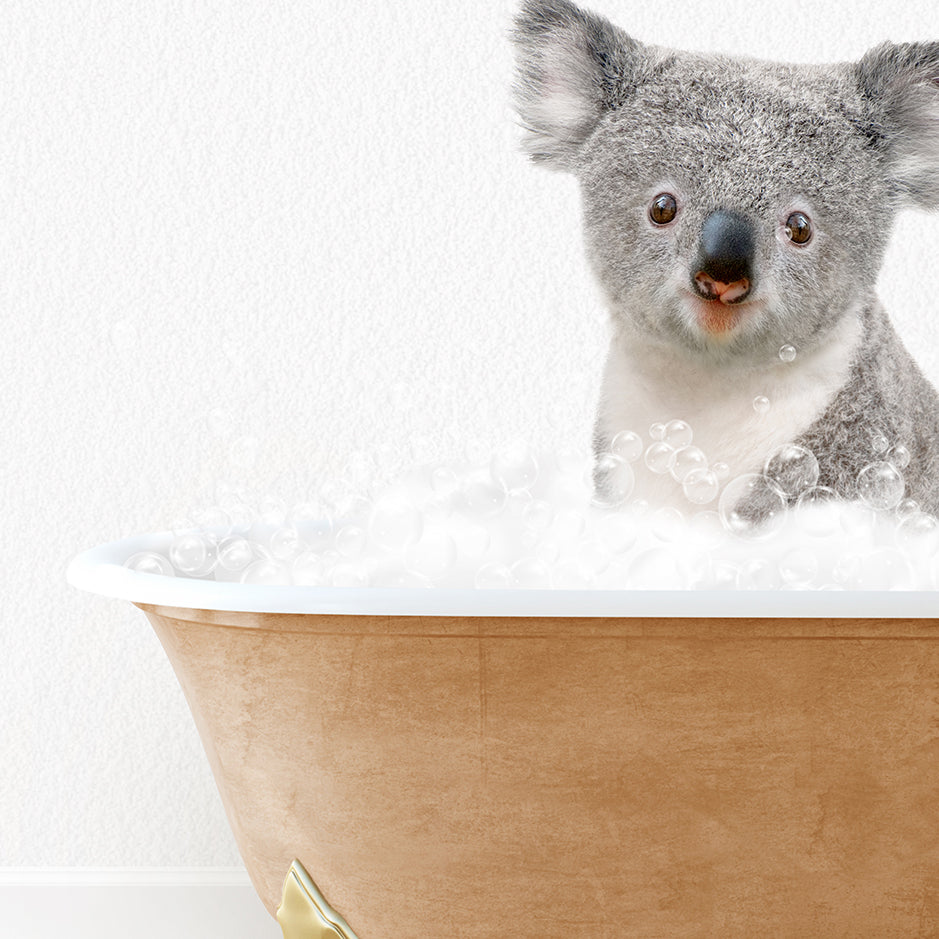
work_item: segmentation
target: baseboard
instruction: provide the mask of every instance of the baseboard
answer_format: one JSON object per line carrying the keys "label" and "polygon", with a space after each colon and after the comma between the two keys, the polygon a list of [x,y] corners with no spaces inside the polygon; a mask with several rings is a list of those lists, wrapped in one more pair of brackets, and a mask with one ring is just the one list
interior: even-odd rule
{"label": "baseboard", "polygon": [[6,868],[0,868],[0,936],[7,939],[124,939],[131,934],[136,939],[283,939],[280,928],[258,899],[244,868]]}

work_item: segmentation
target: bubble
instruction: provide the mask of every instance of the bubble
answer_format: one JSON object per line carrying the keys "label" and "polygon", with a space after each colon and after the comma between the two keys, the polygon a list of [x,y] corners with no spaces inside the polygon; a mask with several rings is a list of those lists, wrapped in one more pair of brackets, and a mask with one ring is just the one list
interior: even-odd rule
{"label": "bubble", "polygon": [[295,557],[291,565],[291,571],[293,582],[298,585],[305,586],[318,586],[325,582],[326,566],[321,555],[311,551],[303,551]]}
{"label": "bubble", "polygon": [[664,434],[661,439],[675,450],[679,450],[690,445],[693,438],[693,434],[692,429],[689,424],[681,420],[671,420],[665,426]]}
{"label": "bubble", "polygon": [[713,510],[706,510],[695,513],[690,520],[691,530],[695,537],[695,543],[706,550],[712,550],[722,543],[726,537],[723,525],[719,514]]}
{"label": "bubble", "polygon": [[711,470],[719,481],[724,481],[729,478],[730,473],[730,469],[727,463],[722,461],[718,461],[711,465]]}
{"label": "bubble", "polygon": [[862,469],[857,478],[858,493],[865,504],[876,510],[889,510],[895,508],[903,497],[905,486],[903,476],[893,464],[885,461],[870,463]]}
{"label": "bubble", "polygon": [[501,484],[489,479],[477,478],[467,484],[463,491],[466,506],[471,514],[485,518],[492,517],[499,514],[505,506],[507,492]]}
{"label": "bubble", "polygon": [[896,528],[896,540],[898,545],[908,552],[914,551],[921,555],[933,555],[939,552],[939,521],[930,514],[918,511],[905,517]]}
{"label": "bubble", "polygon": [[774,563],[765,558],[750,558],[743,562],[737,574],[736,585],[739,590],[774,590],[779,588],[781,584],[778,566]]}
{"label": "bubble", "polygon": [[766,414],[770,410],[771,404],[770,400],[765,395],[758,395],[754,397],[752,404],[754,411],[761,416]]}
{"label": "bubble", "polygon": [[877,430],[871,432],[870,439],[872,448],[875,454],[881,454],[886,452],[889,447],[889,441],[883,433]]}
{"label": "bubble", "polygon": [[641,437],[637,433],[627,430],[620,432],[613,437],[610,446],[610,451],[614,454],[629,462],[635,462],[642,456],[643,450],[643,442]]}
{"label": "bubble", "polygon": [[903,498],[898,504],[895,510],[896,515],[900,520],[904,519],[920,510],[920,506],[918,502],[911,498]]}
{"label": "bubble", "polygon": [[753,539],[767,538],[780,527],[784,520],[787,506],[785,496],[772,479],[760,474],[744,474],[728,483],[721,494],[717,510],[726,529],[737,536]]}
{"label": "bubble", "polygon": [[458,490],[460,485],[458,476],[451,467],[443,466],[438,466],[433,469],[431,475],[431,481],[433,490],[436,495],[441,498],[451,498]]}
{"label": "bubble", "polygon": [[796,358],[797,352],[796,348],[790,344],[785,344],[778,350],[778,356],[781,361],[787,363],[791,362]]}
{"label": "bubble", "polygon": [[512,585],[527,589],[541,589],[549,587],[551,583],[550,571],[547,564],[539,558],[522,558],[513,564],[510,569],[512,580]]}
{"label": "bubble", "polygon": [[370,586],[370,579],[368,573],[359,566],[349,563],[342,563],[334,566],[329,573],[329,582],[333,587],[350,588],[358,588]]}
{"label": "bubble", "polygon": [[671,476],[678,482],[683,482],[689,473],[696,470],[707,469],[707,459],[705,455],[699,448],[692,446],[685,446],[676,450],[670,469]]}
{"label": "bubble", "polygon": [[236,536],[223,540],[218,547],[218,564],[225,570],[235,572],[243,570],[254,560],[254,552],[250,543],[243,537]]}
{"label": "bubble", "polygon": [[663,441],[659,441],[650,445],[645,454],[645,465],[653,472],[660,475],[668,473],[671,468],[675,456],[675,452],[673,448]]}
{"label": "bubble", "polygon": [[685,496],[689,501],[697,505],[706,505],[715,499],[720,489],[720,484],[718,478],[714,472],[706,468],[692,469],[685,477],[682,484]]}
{"label": "bubble", "polygon": [[526,442],[517,440],[498,450],[493,456],[490,462],[490,472],[493,478],[507,490],[522,489],[530,488],[538,476],[538,463]]}
{"label": "bubble", "polygon": [[562,509],[556,513],[551,529],[552,534],[561,544],[568,544],[577,541],[585,531],[586,525],[586,518],[583,512],[573,509]]}
{"label": "bubble", "polygon": [[177,535],[172,541],[169,552],[169,558],[176,570],[191,575],[200,576],[209,572],[213,566],[214,560],[209,543],[203,534],[190,532]]}
{"label": "bubble", "polygon": [[667,506],[658,509],[653,512],[651,518],[651,527],[653,535],[662,542],[678,543],[685,535],[683,514],[676,508]]}
{"label": "bubble", "polygon": [[664,440],[666,429],[666,425],[660,422],[656,422],[651,425],[649,429],[649,435],[652,440],[656,441],[660,441]]}
{"label": "bubble", "polygon": [[291,583],[289,571],[286,566],[269,559],[263,558],[254,562],[245,569],[241,576],[241,582],[245,584],[260,585],[285,585]]}
{"label": "bubble", "polygon": [[134,554],[124,562],[124,566],[136,572],[166,576],[175,576],[173,566],[168,558],[157,552],[149,551],[142,551]]}
{"label": "bubble", "polygon": [[345,558],[353,558],[362,554],[367,544],[367,534],[363,528],[353,524],[349,524],[341,527],[336,534],[335,543],[336,550]]}
{"label": "bubble", "polygon": [[440,526],[426,527],[419,541],[410,548],[408,555],[408,566],[412,570],[431,579],[440,577],[448,572],[456,563],[457,549],[453,539],[447,530]]}
{"label": "bubble", "polygon": [[766,460],[763,471],[764,475],[772,479],[783,493],[791,497],[797,496],[804,491],[816,486],[819,476],[819,465],[815,456],[808,448],[792,443],[788,443],[776,449]]}
{"label": "bubble", "polygon": [[287,518],[287,506],[285,502],[282,498],[271,495],[266,495],[261,500],[259,507],[259,518],[262,523],[266,525],[277,526],[283,525]]}
{"label": "bubble", "polygon": [[475,576],[475,588],[480,589],[505,589],[513,586],[514,580],[511,570],[504,564],[491,562],[481,566]]}
{"label": "bubble", "polygon": [[457,518],[451,525],[449,529],[459,557],[474,562],[479,562],[486,554],[490,546],[491,538],[489,528],[473,520]]}
{"label": "bubble", "polygon": [[866,552],[840,558],[835,567],[835,579],[848,589],[871,590],[886,590],[909,589],[913,581],[912,570],[908,562],[896,548],[886,548],[882,547]]}
{"label": "bubble", "polygon": [[815,537],[827,537],[832,535],[837,531],[839,523],[836,509],[841,507],[836,503],[837,495],[832,488],[821,486],[814,486],[803,491],[797,500],[797,506],[800,511],[796,518],[800,528],[808,534]]}
{"label": "bubble", "polygon": [[228,513],[218,506],[199,510],[193,514],[193,521],[211,541],[212,538],[219,539],[226,537],[232,530],[232,520]]}
{"label": "bubble", "polygon": [[423,519],[421,513],[411,502],[394,498],[386,498],[376,502],[373,507],[368,526],[369,536],[376,545],[388,551],[402,550],[417,542],[423,530]]}
{"label": "bubble", "polygon": [[639,534],[638,525],[630,513],[620,512],[607,515],[600,519],[597,528],[597,536],[606,549],[612,554],[621,554],[627,552],[636,544]]}
{"label": "bubble", "polygon": [[271,553],[279,560],[289,560],[296,556],[304,547],[296,528],[289,526],[279,528],[271,535],[270,542]]}
{"label": "bubble", "polygon": [[534,499],[524,507],[522,515],[526,528],[535,533],[542,533],[548,529],[554,517],[554,509],[548,501],[541,499]]}
{"label": "bubble", "polygon": [[794,548],[784,554],[779,563],[779,571],[782,578],[786,583],[793,586],[804,587],[809,585],[818,574],[818,559],[814,552],[803,548]]}
{"label": "bubble", "polygon": [[613,453],[606,453],[599,457],[594,468],[594,478],[596,482],[592,500],[595,505],[608,508],[620,506],[627,501],[634,488],[635,482],[635,474],[629,462]]}
{"label": "bubble", "polygon": [[890,448],[886,457],[887,461],[893,464],[897,469],[902,470],[909,465],[911,457],[910,451],[902,443]]}
{"label": "bubble", "polygon": [[574,590],[592,588],[596,582],[596,573],[589,564],[579,558],[570,558],[561,562],[554,568],[552,580],[555,588]]}
{"label": "bubble", "polygon": [[639,553],[628,566],[629,586],[634,589],[653,590],[662,590],[685,589],[688,583],[686,566],[677,552],[670,548],[656,547]]}

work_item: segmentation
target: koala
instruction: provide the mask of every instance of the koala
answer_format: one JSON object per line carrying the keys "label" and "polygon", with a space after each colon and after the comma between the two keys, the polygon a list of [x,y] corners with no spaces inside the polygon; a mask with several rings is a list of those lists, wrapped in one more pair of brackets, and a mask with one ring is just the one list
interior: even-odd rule
{"label": "koala", "polygon": [[[779,446],[794,442],[813,451],[819,463],[818,485],[845,499],[858,498],[858,475],[870,463],[892,459],[902,470],[906,494],[924,510],[939,516],[939,397],[903,344],[874,291],[895,215],[904,207],[939,208],[939,42],[879,45],[854,64],[789,65],[731,56],[696,54],[643,44],[602,18],[563,0],[526,0],[511,33],[517,50],[516,107],[525,131],[524,147],[536,163],[573,174],[579,180],[587,257],[609,308],[612,329],[595,423],[594,450],[608,453],[613,437],[624,428],[644,433],[651,423],[680,418],[692,425],[695,446],[729,466],[730,477],[760,472]],[[656,484],[680,488],[667,474]]]}

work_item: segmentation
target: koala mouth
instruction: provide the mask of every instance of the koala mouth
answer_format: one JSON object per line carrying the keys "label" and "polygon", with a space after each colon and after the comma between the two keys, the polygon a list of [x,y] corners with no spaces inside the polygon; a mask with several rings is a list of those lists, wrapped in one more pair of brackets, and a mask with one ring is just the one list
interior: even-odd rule
{"label": "koala mouth", "polygon": [[691,306],[695,322],[700,329],[714,337],[727,337],[753,312],[761,305],[758,300],[749,299],[750,291],[749,283],[744,288],[741,284],[722,285],[723,290],[716,290],[709,296],[702,290],[688,291],[687,295],[692,299]]}

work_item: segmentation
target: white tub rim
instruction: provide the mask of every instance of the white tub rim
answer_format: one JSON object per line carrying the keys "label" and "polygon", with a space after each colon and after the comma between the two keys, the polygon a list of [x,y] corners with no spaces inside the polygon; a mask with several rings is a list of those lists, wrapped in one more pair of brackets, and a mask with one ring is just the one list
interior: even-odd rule
{"label": "white tub rim", "polygon": [[569,617],[754,618],[939,619],[939,591],[833,591],[805,590],[755,591],[727,590],[613,590],[398,588],[363,588],[257,585],[140,573],[123,566],[126,559],[138,551],[165,550],[173,535],[171,531],[125,537],[81,552],[68,566],[67,579],[71,586],[107,597],[156,606],[251,613],[480,617]]}

